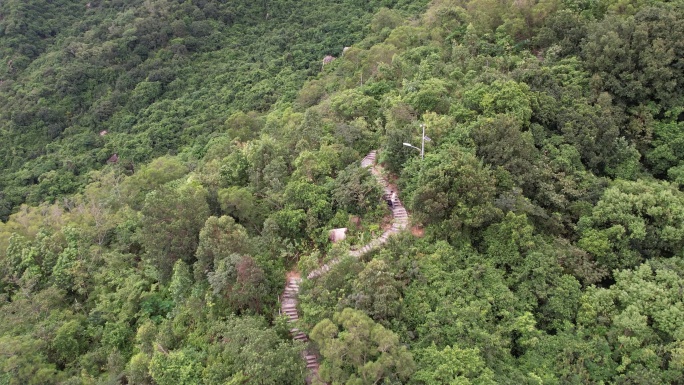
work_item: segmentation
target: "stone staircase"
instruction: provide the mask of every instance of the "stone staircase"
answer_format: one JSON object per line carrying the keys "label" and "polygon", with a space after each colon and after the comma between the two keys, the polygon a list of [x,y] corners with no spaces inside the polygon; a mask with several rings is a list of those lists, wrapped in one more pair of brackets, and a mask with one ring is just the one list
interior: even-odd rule
{"label": "stone staircase", "polygon": [[[359,249],[350,251],[349,255],[358,258],[386,243],[390,236],[399,232],[407,228],[409,221],[408,214],[402,203],[395,193],[395,197],[392,201],[392,213],[393,219],[392,226],[381,235]],[[376,163],[377,151],[373,150],[361,162],[361,166],[365,168],[370,168],[371,173],[382,187],[384,190],[383,198],[387,199],[392,196],[392,191],[386,178],[383,176],[381,168]],[[334,259],[309,273],[307,279],[314,279],[328,272],[333,266],[339,262],[339,259]]]}
{"label": "stone staircase", "polygon": [[[297,322],[299,318],[297,308],[297,297],[299,289],[300,278],[288,278],[286,286],[281,297],[281,313],[288,317],[288,322],[293,324]],[[306,349],[302,354],[302,358],[306,360],[306,366],[311,372],[310,378],[318,375],[319,361],[317,356]],[[305,343],[309,341],[307,335],[296,327],[292,327],[290,330],[293,339]]]}
{"label": "stone staircase", "polygon": [[[395,193],[395,197],[392,201],[392,213],[393,219],[392,226],[381,235],[359,249],[350,251],[350,255],[357,258],[386,243],[390,236],[407,228],[409,222],[408,213]],[[281,313],[287,316],[289,322],[294,324],[299,318],[297,310],[297,296],[299,292],[299,285],[301,278],[289,277],[281,298]],[[384,189],[384,198],[386,199],[392,196],[392,191],[387,180],[383,175],[381,169],[376,163],[377,151],[373,150],[361,162],[361,167],[370,168],[371,173]],[[307,378],[307,383],[311,383],[313,378],[318,377],[319,361],[318,356],[307,349],[301,354],[306,361],[306,367],[312,372]],[[328,272],[340,260],[334,259],[311,272],[306,278],[314,279]],[[304,343],[308,343],[308,336],[297,328],[293,327],[289,330],[293,338]]]}

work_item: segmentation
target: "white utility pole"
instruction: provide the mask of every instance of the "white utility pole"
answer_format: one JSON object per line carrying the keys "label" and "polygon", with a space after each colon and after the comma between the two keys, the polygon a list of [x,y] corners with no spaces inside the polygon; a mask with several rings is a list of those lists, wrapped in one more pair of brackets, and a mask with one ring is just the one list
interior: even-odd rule
{"label": "white utility pole", "polygon": [[422,161],[424,158],[424,146],[426,139],[428,142],[431,141],[431,138],[425,136],[425,125],[423,122],[421,125],[422,131],[421,144],[421,148],[414,146],[409,143],[404,142],[403,145],[409,147],[413,148],[419,151],[420,151]]}
{"label": "white utility pole", "polygon": [[421,125],[422,129],[422,133],[421,150],[421,160],[425,159],[424,158],[424,152],[425,134],[425,125],[423,122]]}

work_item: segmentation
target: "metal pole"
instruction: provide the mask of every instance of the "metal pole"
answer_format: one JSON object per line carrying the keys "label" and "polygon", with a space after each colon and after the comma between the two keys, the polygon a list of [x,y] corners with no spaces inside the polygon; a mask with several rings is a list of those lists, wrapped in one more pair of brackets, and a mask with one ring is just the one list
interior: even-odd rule
{"label": "metal pole", "polygon": [[424,158],[424,151],[425,133],[425,123],[421,124],[422,128],[422,133],[421,150],[421,160],[425,159]]}

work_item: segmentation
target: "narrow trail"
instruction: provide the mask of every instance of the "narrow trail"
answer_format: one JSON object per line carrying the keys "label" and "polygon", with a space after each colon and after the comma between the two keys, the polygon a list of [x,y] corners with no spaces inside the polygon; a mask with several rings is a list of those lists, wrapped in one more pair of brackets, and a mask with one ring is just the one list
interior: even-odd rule
{"label": "narrow trail", "polygon": [[[349,255],[358,258],[386,243],[390,236],[404,230],[408,225],[408,214],[406,210],[396,194],[392,203],[392,210],[393,222],[391,227],[380,236],[372,240],[367,244],[359,249],[350,251]],[[370,168],[371,173],[383,188],[384,192],[383,198],[389,198],[393,190],[389,187],[389,183],[382,174],[382,170],[376,163],[377,150],[373,150],[361,161],[361,166],[365,168]],[[340,261],[338,259],[334,259],[308,274],[307,279],[314,279],[324,274]]]}
{"label": "narrow trail", "polygon": [[[390,236],[408,228],[408,213],[395,193],[392,203],[392,226],[381,235],[359,249],[350,251],[348,255],[358,258],[386,243]],[[299,283],[303,280],[297,275],[288,275],[286,286],[281,297],[281,313],[288,317],[288,322],[293,323],[297,322],[299,318],[297,310],[297,298],[299,291]],[[384,189],[383,198],[387,199],[392,196],[392,190],[382,172],[382,168],[376,164],[377,151],[373,149],[361,162],[361,167],[370,168],[370,172]],[[318,377],[319,361],[317,354],[307,349],[301,354],[306,361],[306,366],[311,372],[307,379],[307,384],[312,383],[312,379]],[[333,259],[307,275],[307,279],[314,279],[328,272],[334,265],[338,263],[340,259]],[[309,341],[308,336],[297,328],[293,327],[290,332],[294,339],[305,343]]]}

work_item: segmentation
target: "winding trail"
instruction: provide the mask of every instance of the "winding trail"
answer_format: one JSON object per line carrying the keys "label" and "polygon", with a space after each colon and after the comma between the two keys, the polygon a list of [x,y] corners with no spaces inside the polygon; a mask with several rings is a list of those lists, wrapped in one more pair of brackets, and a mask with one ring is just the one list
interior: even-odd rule
{"label": "winding trail", "polygon": [[[398,233],[408,227],[408,213],[395,193],[392,203],[392,226],[381,235],[359,249],[350,251],[348,255],[357,258],[385,244],[391,235]],[[293,323],[297,322],[299,318],[297,310],[297,298],[299,291],[299,284],[302,279],[297,275],[288,275],[286,286],[281,297],[281,313],[288,317],[288,322]],[[377,151],[373,149],[361,162],[361,167],[370,168],[370,172],[384,189],[383,198],[387,199],[392,196],[392,190],[382,172],[382,168],[376,164]],[[319,362],[318,356],[313,352],[307,349],[301,354],[306,361],[306,367],[312,372],[307,378],[307,384],[312,383],[312,379],[318,376]],[[334,265],[338,263],[340,259],[333,259],[307,275],[307,279],[314,279],[328,272]],[[297,328],[293,327],[290,331],[293,339],[308,343],[308,336]]]}
{"label": "winding trail", "polygon": [[[360,249],[350,251],[349,255],[358,258],[386,243],[390,236],[404,230],[408,225],[408,214],[406,210],[396,194],[392,203],[392,211],[393,221],[392,226],[388,229],[380,236],[372,240]],[[361,161],[361,166],[365,168],[370,168],[371,173],[383,188],[384,192],[383,198],[391,198],[392,190],[382,173],[382,169],[376,163],[377,150],[373,150]],[[338,259],[334,259],[308,274],[307,279],[314,279],[324,274],[340,261]]]}

